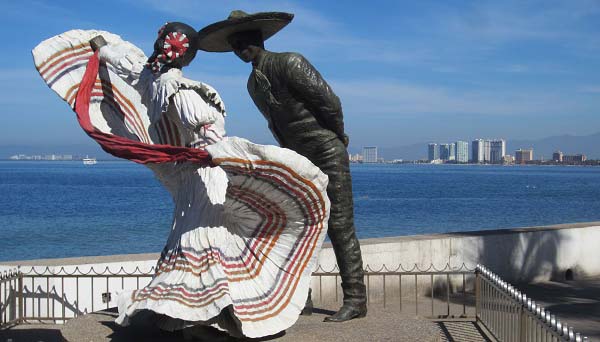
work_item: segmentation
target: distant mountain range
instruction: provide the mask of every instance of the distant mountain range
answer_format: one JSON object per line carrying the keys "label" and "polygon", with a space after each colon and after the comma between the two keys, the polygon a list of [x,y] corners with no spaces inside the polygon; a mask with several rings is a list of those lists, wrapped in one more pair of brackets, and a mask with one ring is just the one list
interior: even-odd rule
{"label": "distant mountain range", "polygon": [[532,147],[534,150],[534,159],[540,159],[540,155],[547,159],[552,159],[552,153],[558,150],[562,151],[565,155],[580,154],[585,154],[590,159],[600,159],[600,132],[594,134],[585,136],[562,135],[550,137],[539,140],[507,140],[507,154],[514,155],[514,151],[520,148],[527,148]]}
{"label": "distant mountain range", "polygon": [[[510,155],[514,155],[514,151],[520,148],[534,148],[534,159],[539,159],[542,155],[546,160],[551,158],[553,152],[559,150],[566,154],[585,154],[590,159],[600,159],[600,132],[594,134],[585,136],[577,136],[569,135],[553,136],[537,140],[516,140],[506,139],[507,143],[506,153]],[[396,147],[379,147],[378,152],[379,156],[387,160],[398,159],[410,160],[427,159],[427,146],[429,142],[422,143],[414,144]],[[471,142],[469,140],[469,157],[470,155]]]}
{"label": "distant mountain range", "polygon": [[[549,137],[538,140],[515,140],[507,139],[507,154],[514,155],[514,151],[520,148],[534,148],[534,159],[540,159],[540,155],[546,159],[550,159],[554,151],[559,150],[566,154],[574,154],[583,153],[590,159],[600,159],[600,132],[591,135],[583,136],[565,135]],[[57,154],[87,155],[101,159],[117,159],[106,153],[94,142],[91,141],[88,143],[65,145],[21,146],[16,145],[12,146],[0,146],[0,159],[7,159],[13,155],[19,154],[34,155]],[[427,146],[429,142],[414,144],[396,147],[385,147],[379,146],[378,151],[379,156],[387,160],[398,159],[410,160],[427,159]],[[352,148],[351,153],[360,153],[363,152]],[[469,140],[469,149],[471,144]]]}

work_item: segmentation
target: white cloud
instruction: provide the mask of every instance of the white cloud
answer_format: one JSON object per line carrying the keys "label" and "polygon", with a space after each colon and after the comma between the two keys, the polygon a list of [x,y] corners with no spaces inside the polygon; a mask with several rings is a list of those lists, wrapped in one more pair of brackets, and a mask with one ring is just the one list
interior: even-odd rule
{"label": "white cloud", "polygon": [[[41,108],[44,106],[39,103],[43,103],[53,96],[52,100],[56,100],[57,98],[50,89],[49,90],[31,62],[33,66],[29,69],[0,69],[0,105],[4,106],[11,105],[21,105],[26,107],[36,107]],[[32,96],[37,100],[32,102]]]}
{"label": "white cloud", "polygon": [[466,8],[458,8],[442,12],[432,23],[438,23],[429,29],[441,32],[446,32],[448,36],[459,37],[464,40],[476,41],[480,44],[491,46],[522,40],[546,41],[561,46],[573,46],[585,44],[596,39],[580,28],[581,23],[592,16],[600,13],[600,3],[596,1],[574,1],[566,2],[546,1],[534,2],[512,1],[504,1],[502,2],[476,2]]}
{"label": "white cloud", "polygon": [[2,16],[9,18],[19,18],[23,25],[48,26],[49,24],[64,25],[68,23],[71,27],[98,27],[98,24],[92,20],[93,16],[83,16],[72,8],[68,6],[61,6],[56,4],[56,2],[40,1],[5,1],[2,5]]}
{"label": "white cloud", "polygon": [[34,66],[33,65],[33,58],[32,60],[32,67],[27,69],[0,69],[0,83],[8,83],[17,82],[25,80],[41,79]]}
{"label": "white cloud", "polygon": [[473,89],[461,89],[405,83],[383,79],[368,79],[366,80],[349,80],[331,82],[333,87],[342,100],[346,113],[353,115],[361,115],[366,113],[386,116],[390,115],[401,116],[420,114],[444,114],[448,115],[465,114],[472,114],[492,116],[549,115],[566,115],[579,112],[589,112],[600,106],[600,99],[574,97],[572,93],[558,90],[512,89],[483,90]]}
{"label": "white cloud", "polygon": [[589,86],[584,86],[580,87],[580,92],[585,93],[587,93],[600,94],[600,85],[587,85]]}
{"label": "white cloud", "polygon": [[530,67],[526,65],[520,64],[512,64],[500,68],[499,71],[503,72],[514,73],[522,73],[530,71]]}

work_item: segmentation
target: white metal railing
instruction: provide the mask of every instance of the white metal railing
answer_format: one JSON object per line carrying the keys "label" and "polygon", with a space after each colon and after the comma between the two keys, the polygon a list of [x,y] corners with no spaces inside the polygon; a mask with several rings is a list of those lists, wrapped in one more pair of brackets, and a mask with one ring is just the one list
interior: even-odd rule
{"label": "white metal railing", "polygon": [[484,266],[476,265],[476,317],[477,323],[483,326],[499,340],[510,342],[550,341],[554,342],[563,341],[589,341],[588,337],[584,337],[559,319],[533,300]]}

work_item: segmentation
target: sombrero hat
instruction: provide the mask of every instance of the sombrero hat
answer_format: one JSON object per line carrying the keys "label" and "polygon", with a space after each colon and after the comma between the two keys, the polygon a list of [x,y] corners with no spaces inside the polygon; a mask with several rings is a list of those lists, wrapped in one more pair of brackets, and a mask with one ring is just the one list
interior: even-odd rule
{"label": "sombrero hat", "polygon": [[249,14],[239,10],[236,10],[231,12],[227,20],[220,21],[207,26],[199,31],[198,42],[199,49],[210,52],[229,52],[233,50],[228,41],[228,37],[232,34],[239,32],[256,30],[261,31],[263,40],[266,40],[290,23],[294,15],[289,13],[281,12],[262,12],[253,14]]}

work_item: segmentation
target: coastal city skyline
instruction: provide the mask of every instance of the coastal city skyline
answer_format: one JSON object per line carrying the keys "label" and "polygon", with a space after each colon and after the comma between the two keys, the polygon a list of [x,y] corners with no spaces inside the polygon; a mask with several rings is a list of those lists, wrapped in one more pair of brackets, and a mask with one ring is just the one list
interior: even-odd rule
{"label": "coastal city skyline", "polygon": [[511,151],[507,150],[507,139],[486,139],[478,138],[469,142],[460,140],[450,143],[431,142],[426,145],[426,158],[400,158],[386,159],[379,153],[379,146],[365,146],[360,153],[348,153],[349,161],[355,163],[421,163],[442,164],[446,163],[459,164],[500,164],[504,165],[523,164],[546,164],[550,163],[575,165],[580,164],[599,165],[600,159],[589,158],[586,154],[579,151],[574,153],[566,153],[557,148],[553,151],[550,158],[546,158],[542,155],[534,157],[534,148],[530,146],[526,148],[520,147]]}
{"label": "coastal city skyline", "polygon": [[[542,162],[551,161],[562,163],[584,163],[587,159],[594,160],[600,159],[596,155],[597,151],[595,142],[600,141],[600,133],[587,137],[570,137],[574,138],[595,138],[590,145],[589,141],[582,147],[566,149],[566,153],[562,151],[567,143],[562,144],[554,142],[553,145],[559,148],[554,148],[550,154],[537,153],[534,159],[533,154],[535,142],[524,143],[517,141],[517,146],[511,150],[507,148],[507,139],[486,139],[478,138],[471,141],[460,140],[450,143],[431,142],[427,144],[427,148],[424,154],[414,157],[397,153],[391,158],[380,153],[380,146],[364,146],[357,154],[355,149],[347,151],[351,162],[370,163],[384,163],[421,162],[426,161],[434,163],[448,163],[503,164],[534,162],[538,160]],[[90,151],[75,153],[71,152],[65,153],[41,153],[38,149],[30,153],[0,154],[0,160],[41,161],[60,161],[81,160],[96,153]],[[110,155],[100,151],[100,159],[118,159]],[[580,151],[592,149],[592,158]],[[416,149],[421,149],[422,145],[407,146]],[[522,146],[530,146],[526,148]]]}

